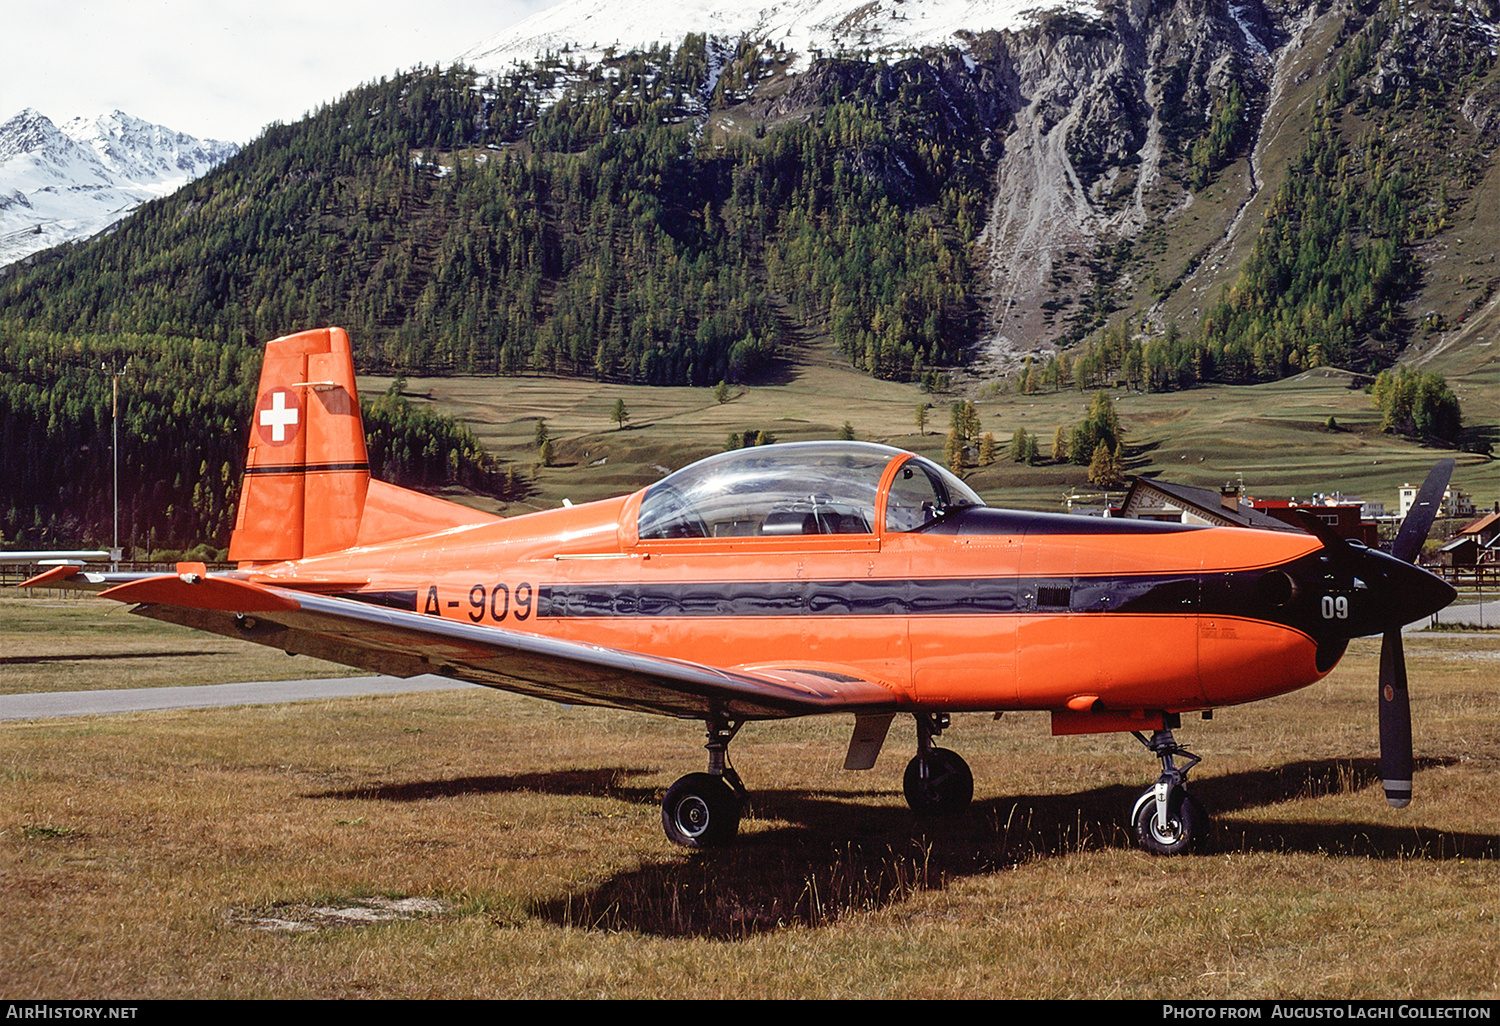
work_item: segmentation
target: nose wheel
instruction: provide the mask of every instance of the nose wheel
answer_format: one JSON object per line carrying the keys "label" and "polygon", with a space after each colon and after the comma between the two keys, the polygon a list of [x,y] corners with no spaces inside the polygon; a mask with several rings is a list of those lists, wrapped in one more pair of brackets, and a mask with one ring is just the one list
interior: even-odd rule
{"label": "nose wheel", "polygon": [[[1205,810],[1186,790],[1187,772],[1201,759],[1177,744],[1170,730],[1159,730],[1149,740],[1139,732],[1133,732],[1137,739],[1160,759],[1163,771],[1157,782],[1140,795],[1132,810],[1131,821],[1138,843],[1144,850],[1156,855],[1182,855],[1200,846],[1210,827],[1210,820]],[[1181,767],[1176,764],[1177,756],[1189,760]]]}
{"label": "nose wheel", "polygon": [[909,762],[904,775],[903,788],[909,807],[919,815],[941,815],[960,811],[969,805],[973,796],[973,776],[965,761],[956,753],[948,749],[932,748],[925,756],[918,754]]}

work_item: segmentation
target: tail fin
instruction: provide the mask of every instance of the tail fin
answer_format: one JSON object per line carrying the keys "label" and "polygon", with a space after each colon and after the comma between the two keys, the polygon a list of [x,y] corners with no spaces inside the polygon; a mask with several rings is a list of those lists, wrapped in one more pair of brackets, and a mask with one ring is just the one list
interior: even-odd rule
{"label": "tail fin", "polygon": [[237,518],[228,555],[233,562],[269,562],[303,558],[365,544],[496,519],[487,514],[371,480],[349,341],[343,328],[325,328],[283,337],[267,343],[260,379]]}
{"label": "tail fin", "polygon": [[228,557],[236,561],[279,561],[332,551],[354,545],[370,477],[348,337],[342,329],[330,327],[279,338],[267,344],[260,378],[237,519]]}

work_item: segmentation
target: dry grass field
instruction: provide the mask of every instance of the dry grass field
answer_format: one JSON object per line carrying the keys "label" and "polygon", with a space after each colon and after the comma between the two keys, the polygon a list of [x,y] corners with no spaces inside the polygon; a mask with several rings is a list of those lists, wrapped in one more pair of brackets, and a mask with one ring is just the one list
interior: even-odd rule
{"label": "dry grass field", "polygon": [[[1388,809],[1376,780],[1375,693],[1379,640],[1357,641],[1331,678],[1303,692],[1185,724],[1178,738],[1204,756],[1192,789],[1217,818],[1209,849],[1190,858],[1156,859],[1134,848],[1123,820],[1157,765],[1128,734],[1053,739],[1043,715],[959,716],[943,739],[975,769],[977,799],[965,816],[923,824],[905,808],[900,783],[914,733],[898,725],[875,771],[842,772],[848,717],[748,725],[731,751],[754,799],[737,847],[699,855],[673,848],[662,836],[658,800],[677,776],[703,768],[701,725],[472,691],[0,724],[0,994],[37,998],[769,998],[1500,998],[1500,634],[1444,633],[1408,637],[1419,770],[1411,809]],[[411,379],[406,390],[469,422],[491,450],[531,470],[536,417],[547,418],[559,465],[536,471],[533,494],[504,513],[620,494],[721,448],[728,433],[768,429],[784,440],[834,436],[847,420],[857,435],[941,457],[950,400],[808,360],[719,404],[709,389],[654,389],[554,379]],[[1267,498],[1339,488],[1388,501],[1443,455],[1378,433],[1369,399],[1337,371],[1267,385],[1154,396],[1114,392],[1136,471],[1203,486],[1238,478]],[[106,601],[0,598],[0,693],[343,675],[345,669],[142,620]],[[1055,427],[1081,419],[1090,396],[1072,392],[1025,397],[971,382],[986,429],[1004,443],[1021,426],[1049,445]],[[1082,468],[998,464],[972,473],[974,486],[993,503],[1054,510],[1085,483]],[[1487,503],[1496,489],[1494,463],[1462,456],[1454,482]],[[609,413],[623,397],[631,420],[618,430]],[[913,421],[922,401],[933,403],[926,434]]]}
{"label": "dry grass field", "polygon": [[[1210,850],[1191,858],[1155,859],[1130,845],[1121,821],[1156,765],[1128,735],[1051,739],[1043,715],[959,716],[945,738],[976,770],[976,802],[964,817],[922,825],[904,808],[899,781],[913,738],[898,726],[874,772],[842,772],[847,717],[747,726],[732,753],[755,798],[738,847],[697,856],[671,847],[662,837],[657,800],[673,778],[703,765],[699,725],[472,691],[0,725],[0,993],[29,998],[847,997],[940,998],[1498,998],[1500,983],[1500,635],[1455,632],[1408,637],[1419,763],[1413,807],[1389,810],[1375,778],[1374,698],[1378,641],[1357,641],[1334,676],[1306,691],[1186,724],[1178,736],[1205,757],[1192,787],[1218,821]],[[235,673],[239,651],[160,660],[203,681]],[[108,633],[81,668],[100,687],[126,683]],[[17,599],[0,605],[0,641],[8,647],[41,614]],[[197,637],[149,622],[141,643],[168,652]]]}

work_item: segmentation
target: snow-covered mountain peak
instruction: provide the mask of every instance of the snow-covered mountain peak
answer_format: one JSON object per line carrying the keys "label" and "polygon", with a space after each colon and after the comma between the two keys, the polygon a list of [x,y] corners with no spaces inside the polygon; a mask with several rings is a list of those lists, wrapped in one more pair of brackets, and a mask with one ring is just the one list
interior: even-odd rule
{"label": "snow-covered mountain peak", "polygon": [[118,111],[95,118],[75,118],[59,126],[42,113],[28,107],[0,125],[0,267],[57,244],[90,236],[120,221],[144,201],[169,194],[239,151],[237,145],[184,135]]}
{"label": "snow-covered mountain peak", "polygon": [[724,4],[722,0],[566,0],[484,40],[457,58],[485,73],[499,74],[518,62],[529,62],[546,53],[564,54],[589,64],[606,56],[609,49],[623,52],[660,43],[676,45],[686,34],[697,33],[735,40],[744,37],[780,44],[799,56],[793,66],[801,66],[814,54],[899,53],[935,46],[964,46],[966,34],[1018,28],[1033,21],[1041,11],[1055,9],[1094,10],[1093,0],[918,0],[784,0],[765,6]]}
{"label": "snow-covered mountain peak", "polygon": [[0,164],[18,155],[58,145],[65,139],[57,127],[49,118],[32,108],[26,108],[13,116],[0,126]]}
{"label": "snow-covered mountain peak", "polygon": [[114,174],[140,186],[159,184],[169,192],[207,171],[239,149],[235,144],[214,140],[201,140],[117,111],[91,119],[77,117],[61,125],[61,131],[77,142],[91,148],[105,167]]}

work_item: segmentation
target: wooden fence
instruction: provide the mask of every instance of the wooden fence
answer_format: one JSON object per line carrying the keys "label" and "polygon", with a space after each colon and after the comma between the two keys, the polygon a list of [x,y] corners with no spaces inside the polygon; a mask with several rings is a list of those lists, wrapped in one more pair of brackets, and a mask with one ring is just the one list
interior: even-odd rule
{"label": "wooden fence", "polygon": [[1441,577],[1456,588],[1477,588],[1481,590],[1500,588],[1500,565],[1492,564],[1483,564],[1475,566],[1430,566],[1426,568]]}

